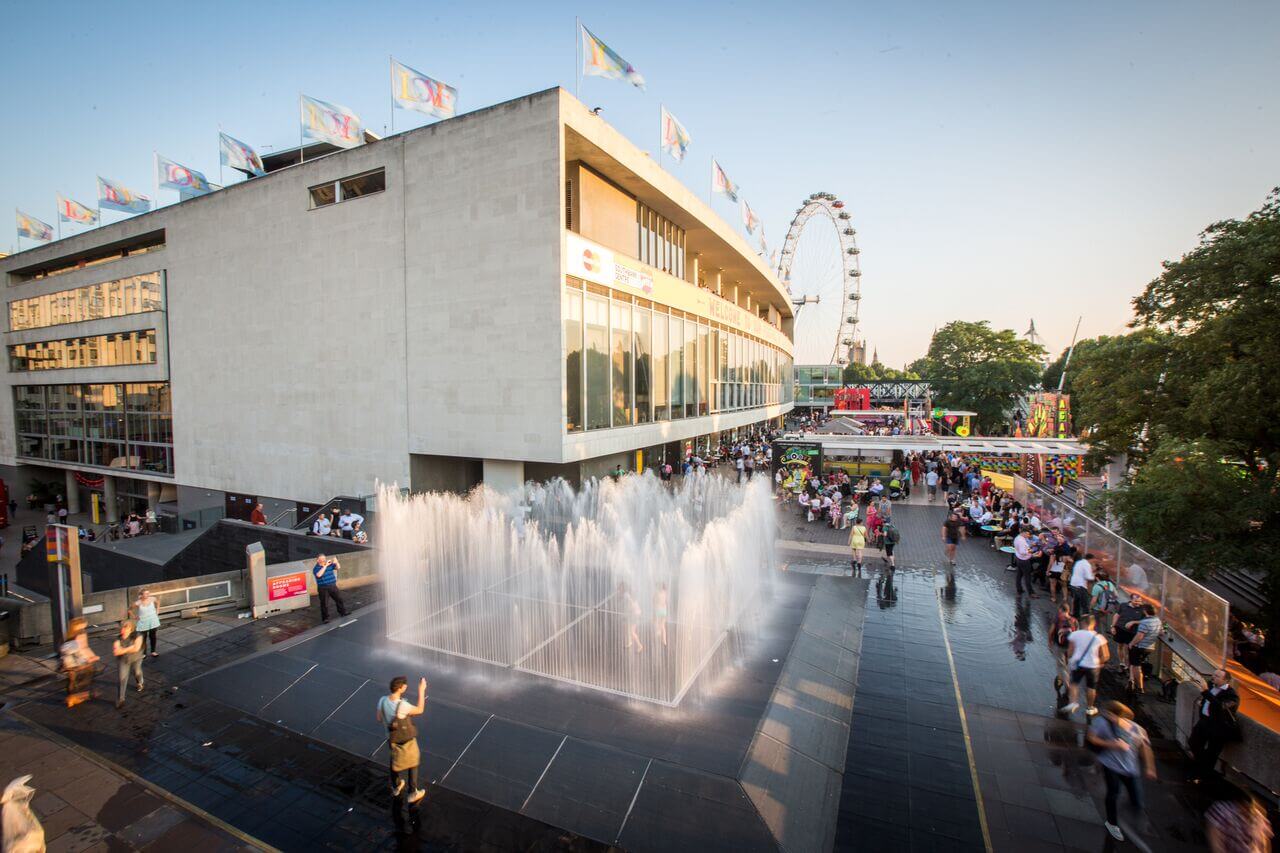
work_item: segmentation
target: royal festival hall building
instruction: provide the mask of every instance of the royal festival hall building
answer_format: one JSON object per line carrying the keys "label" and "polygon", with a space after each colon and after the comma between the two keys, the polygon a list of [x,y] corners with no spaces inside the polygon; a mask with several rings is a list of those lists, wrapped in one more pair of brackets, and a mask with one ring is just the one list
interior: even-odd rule
{"label": "royal festival hall building", "polygon": [[0,397],[0,472],[19,499],[32,481],[66,481],[73,512],[90,487],[104,493],[108,514],[153,504],[179,513],[259,499],[278,507],[372,493],[376,480],[423,490],[465,490],[482,481],[499,487],[560,475],[572,480],[651,465],[745,429],[775,421],[792,408],[792,306],[788,293],[744,238],[659,164],[558,87],[343,151],[320,145],[268,157],[268,175],[0,259],[7,308],[8,389]]}

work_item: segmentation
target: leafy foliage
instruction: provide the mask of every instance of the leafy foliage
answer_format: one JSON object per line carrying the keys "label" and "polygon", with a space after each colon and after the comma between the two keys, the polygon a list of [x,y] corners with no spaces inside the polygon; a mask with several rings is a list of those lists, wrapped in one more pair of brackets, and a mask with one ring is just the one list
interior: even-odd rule
{"label": "leafy foliage", "polygon": [[979,430],[992,433],[1007,423],[1009,412],[1016,401],[1039,383],[1042,374],[1040,361],[1044,356],[1044,348],[1019,337],[1011,330],[993,330],[987,322],[953,321],[935,332],[926,356],[909,365],[910,370],[928,378],[935,392],[935,405],[976,411]]}
{"label": "leafy foliage", "polygon": [[868,382],[885,380],[920,379],[919,375],[909,370],[901,370],[883,365],[877,360],[868,365],[859,363],[851,363],[845,366],[842,372],[842,382],[846,385],[855,385]]}

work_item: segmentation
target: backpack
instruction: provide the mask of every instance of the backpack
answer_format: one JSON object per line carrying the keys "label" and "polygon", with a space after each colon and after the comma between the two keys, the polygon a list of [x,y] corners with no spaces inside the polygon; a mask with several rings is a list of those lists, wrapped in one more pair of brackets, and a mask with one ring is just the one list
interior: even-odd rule
{"label": "backpack", "polygon": [[1110,580],[1099,584],[1101,588],[1100,605],[1100,609],[1108,613],[1113,613],[1118,612],[1119,607],[1119,603],[1115,585]]}
{"label": "backpack", "polygon": [[[388,740],[390,744],[400,745],[416,739],[417,735],[416,727],[411,717],[407,716],[402,718],[394,715],[388,724]],[[396,710],[398,711],[399,703],[397,703]]]}
{"label": "backpack", "polygon": [[884,539],[887,544],[896,545],[900,539],[900,534],[896,527],[890,524],[884,528]]}

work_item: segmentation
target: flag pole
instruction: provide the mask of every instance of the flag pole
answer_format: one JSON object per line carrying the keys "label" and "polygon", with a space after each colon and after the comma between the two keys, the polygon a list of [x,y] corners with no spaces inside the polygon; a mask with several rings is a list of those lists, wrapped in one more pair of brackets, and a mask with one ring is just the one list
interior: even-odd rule
{"label": "flag pole", "polygon": [[305,153],[304,136],[302,120],[302,94],[299,90],[299,123],[300,153],[300,164],[305,162]]}
{"label": "flag pole", "polygon": [[158,152],[153,149],[153,180],[155,200],[155,209],[159,209],[160,205],[159,198],[158,158]]}
{"label": "flag pole", "polygon": [[223,170],[221,143],[221,126],[219,122],[218,126],[219,132],[219,183],[225,188],[225,180]]}
{"label": "flag pole", "polygon": [[580,91],[582,62],[581,51],[581,27],[580,18],[575,15],[575,98],[580,99]]}
{"label": "flag pole", "polygon": [[389,54],[389,68],[391,87],[390,93],[391,95],[391,114],[390,127],[392,136],[395,132],[394,127],[395,105],[396,107],[395,96],[395,83],[394,60],[393,56]]}
{"label": "flag pole", "polygon": [[662,167],[663,160],[662,160],[664,144],[665,105],[660,102],[660,138],[658,150],[658,162],[660,167]]}

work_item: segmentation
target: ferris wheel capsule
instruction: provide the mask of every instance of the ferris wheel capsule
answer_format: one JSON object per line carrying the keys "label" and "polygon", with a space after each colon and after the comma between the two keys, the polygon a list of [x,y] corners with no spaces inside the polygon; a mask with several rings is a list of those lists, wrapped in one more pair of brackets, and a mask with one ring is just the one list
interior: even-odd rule
{"label": "ferris wheel capsule", "polygon": [[850,301],[856,302],[860,300],[860,294],[855,292],[856,293],[850,293],[848,297]]}
{"label": "ferris wheel capsule", "polygon": [[855,269],[849,271],[850,277],[857,278],[861,276],[860,270]]}
{"label": "ferris wheel capsule", "polygon": [[852,247],[847,250],[847,254],[856,256],[860,254],[860,250],[856,247]]}

